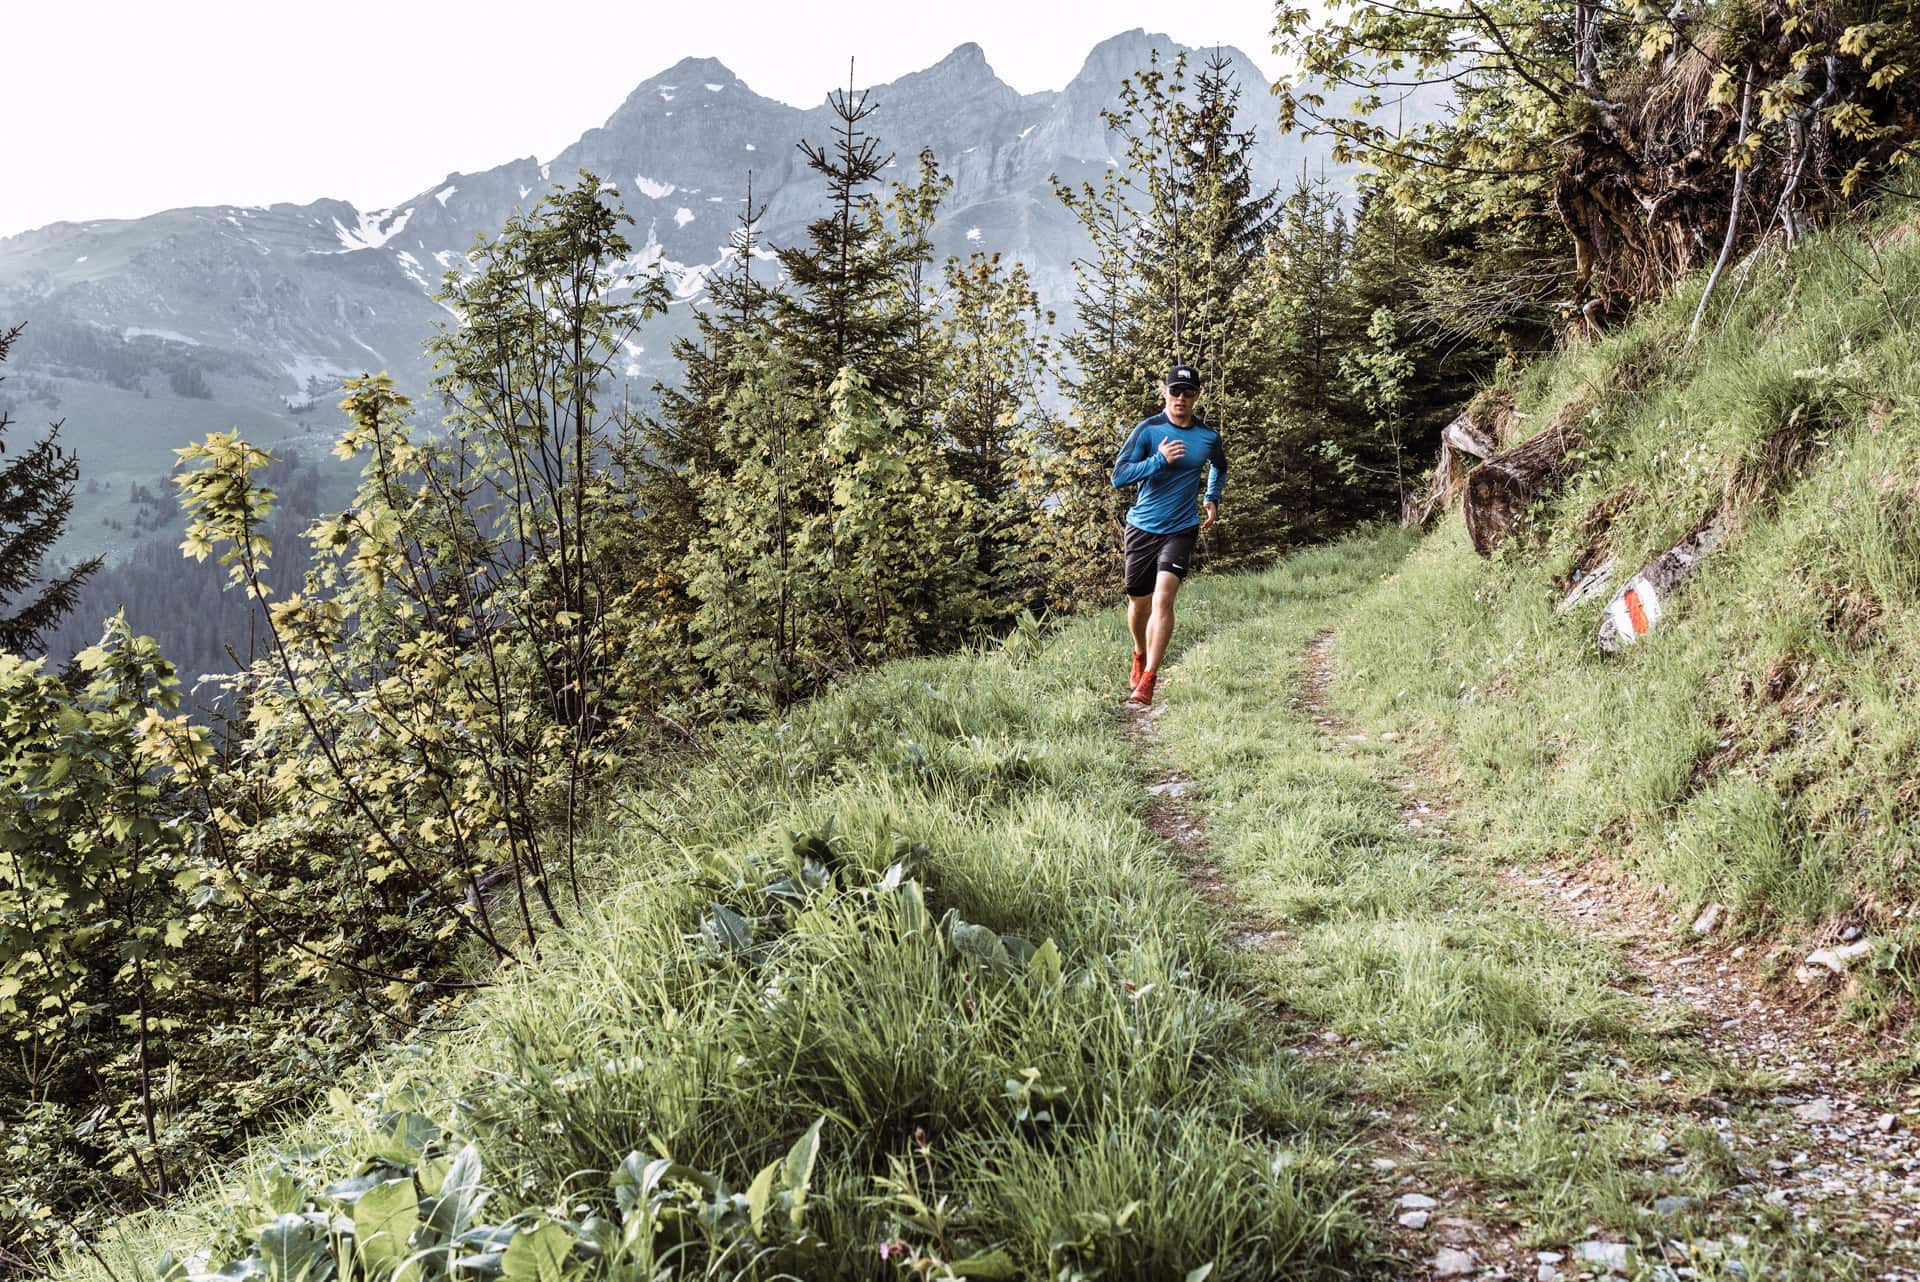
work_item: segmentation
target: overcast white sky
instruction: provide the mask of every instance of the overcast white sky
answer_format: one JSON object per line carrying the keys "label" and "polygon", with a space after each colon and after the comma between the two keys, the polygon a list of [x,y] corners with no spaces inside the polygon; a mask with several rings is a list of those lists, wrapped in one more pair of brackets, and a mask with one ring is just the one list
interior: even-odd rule
{"label": "overcast white sky", "polygon": [[586,0],[336,0],[298,5],[282,0],[0,0],[0,41],[7,73],[0,83],[0,237],[58,220],[137,216],[180,205],[347,199],[363,209],[386,207],[454,171],[477,171],[525,154],[547,159],[612,112],[636,84],[686,56],[716,56],[759,93],[798,105],[816,104],[856,57],[860,84],[880,83],[932,64],[962,42],[977,41],[1000,77],[1021,92],[1064,87],[1097,41],[1138,26],[1189,45],[1236,44],[1273,78],[1269,0],[979,0],[961,5],[943,0],[786,0],[634,0],[628,4]]}

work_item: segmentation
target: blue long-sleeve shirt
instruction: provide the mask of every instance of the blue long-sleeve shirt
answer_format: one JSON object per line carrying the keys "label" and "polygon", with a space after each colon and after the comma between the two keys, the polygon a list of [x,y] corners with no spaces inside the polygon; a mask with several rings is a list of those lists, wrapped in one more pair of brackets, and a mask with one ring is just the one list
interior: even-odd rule
{"label": "blue long-sleeve shirt", "polygon": [[[1163,411],[1143,421],[1132,431],[1119,453],[1111,477],[1114,488],[1138,485],[1136,501],[1126,514],[1127,523],[1147,533],[1171,533],[1193,528],[1201,521],[1196,506],[1203,467],[1212,466],[1204,501],[1218,502],[1224,489],[1228,463],[1220,435],[1197,418],[1188,428],[1177,427]],[[1171,464],[1159,451],[1162,440],[1178,440],[1186,446],[1184,458]]]}

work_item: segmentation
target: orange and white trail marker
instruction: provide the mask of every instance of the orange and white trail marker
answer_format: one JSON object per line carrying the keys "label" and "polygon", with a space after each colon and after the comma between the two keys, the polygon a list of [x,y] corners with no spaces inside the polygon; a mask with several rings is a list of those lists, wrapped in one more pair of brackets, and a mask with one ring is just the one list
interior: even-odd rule
{"label": "orange and white trail marker", "polygon": [[1611,652],[1636,643],[1660,623],[1675,597],[1725,535],[1724,519],[1716,515],[1712,520],[1653,561],[1627,581],[1606,607],[1597,638],[1602,649]]}

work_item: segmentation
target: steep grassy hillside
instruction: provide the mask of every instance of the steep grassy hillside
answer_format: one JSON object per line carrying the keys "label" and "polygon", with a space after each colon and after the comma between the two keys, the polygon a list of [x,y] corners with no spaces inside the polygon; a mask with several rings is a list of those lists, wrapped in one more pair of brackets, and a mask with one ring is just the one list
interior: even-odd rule
{"label": "steep grassy hillside", "polygon": [[[1920,600],[1920,312],[1920,229],[1911,200],[1899,199],[1872,225],[1821,234],[1790,256],[1766,251],[1729,273],[1690,344],[1698,280],[1604,341],[1521,372],[1495,393],[1527,416],[1519,432],[1567,424],[1588,441],[1570,483],[1488,562],[1470,551],[1456,510],[1356,612],[1343,638],[1353,707],[1372,719],[1432,736],[1495,851],[1519,860],[1567,855],[1609,859],[1658,888],[1682,914],[1719,902],[1732,911],[1735,931],[1811,936],[1852,926],[1879,940],[1851,995],[1861,1017],[1886,1017],[1920,975],[1920,923],[1908,924],[1920,881]],[[1668,615],[1641,643],[1612,656],[1595,647],[1606,594],[1563,611],[1555,609],[1575,572],[1613,556],[1614,587],[1715,513],[1725,516],[1730,533]]]}
{"label": "steep grassy hillside", "polygon": [[[1907,306],[1920,284],[1920,241],[1897,208],[1883,220],[1741,268],[1688,344],[1695,295],[1684,291],[1608,340],[1530,368],[1486,395],[1538,424],[1577,424],[1587,443],[1569,482],[1491,562],[1473,555],[1455,512],[1428,536],[1382,531],[1251,576],[1197,580],[1187,592],[1163,709],[1130,717],[1115,707],[1126,642],[1114,613],[1018,632],[990,651],[889,666],[771,725],[736,728],[695,762],[658,764],[611,803],[586,919],[413,1044],[395,1048],[195,1200],[129,1220],[66,1270],[94,1280],[232,1269],[239,1279],[780,1277],[1293,1278],[1572,1267],[1709,1278],[1869,1276],[1899,1249],[1903,1190],[1859,1154],[1860,1118],[1885,1113],[1883,1153],[1905,1143],[1898,1054],[1871,1087],[1841,1082],[1804,1039],[1756,1056],[1744,1036],[1771,1027],[1658,991],[1651,951],[1554,917],[1528,875],[1543,863],[1617,868],[1664,895],[1675,934],[1707,903],[1727,908],[1717,945],[1756,939],[1786,967],[1809,943],[1851,927],[1870,943],[1845,990],[1851,1016],[1870,1024],[1903,1019],[1915,984],[1915,662],[1920,659],[1920,385]],[[1557,612],[1570,572],[1613,556],[1619,581],[1716,513],[1729,535],[1649,637],[1618,655],[1594,645],[1603,597]],[[1827,1168],[1838,1191],[1881,1190],[1837,1211],[1810,1202]],[[1142,783],[1172,776],[1185,787],[1156,801]]]}
{"label": "steep grassy hillside", "polygon": [[[895,1277],[951,1263],[968,1276],[1171,1277],[1329,1277],[1371,1257],[1341,1153],[1355,1122],[1319,1074],[1283,1055],[1284,1026],[1256,1010],[1257,980],[1145,822],[1146,804],[1116,698],[1127,649],[1110,614],[1051,632],[1020,630],[993,651],[889,666],[771,727],[742,728],[689,771],[641,783],[614,805],[590,918],[452,1017],[460,1031],[421,1039],[332,1091],[333,1110],[299,1125],[195,1204],[129,1222],[98,1250],[120,1277],[142,1276],[164,1248],[197,1269],[249,1258],[268,1272],[323,1282],[356,1250],[386,1268],[413,1251],[441,1266],[553,1224],[603,1276],[646,1277],[667,1263],[694,1276]],[[1339,598],[1376,579],[1404,548],[1390,541],[1194,592],[1184,625],[1189,643],[1232,621],[1274,610],[1306,581]],[[349,1220],[360,1228],[353,1247],[328,1234]]]}

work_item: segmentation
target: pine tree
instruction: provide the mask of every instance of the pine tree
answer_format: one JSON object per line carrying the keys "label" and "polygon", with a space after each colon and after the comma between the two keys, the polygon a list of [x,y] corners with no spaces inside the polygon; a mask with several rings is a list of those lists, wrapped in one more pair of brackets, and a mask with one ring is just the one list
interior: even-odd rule
{"label": "pine tree", "polygon": [[[1240,91],[1229,61],[1215,51],[1196,78],[1193,110],[1175,119],[1178,136],[1175,205],[1177,242],[1159,266],[1177,279],[1159,284],[1158,298],[1173,301],[1181,311],[1178,344],[1181,360],[1200,369],[1206,385],[1201,415],[1222,434],[1237,474],[1227,520],[1208,534],[1207,549],[1222,565],[1256,561],[1279,550],[1268,528],[1277,496],[1260,494],[1258,468],[1246,469],[1241,460],[1257,461],[1268,444],[1260,428],[1273,396],[1267,364],[1259,359],[1255,331],[1260,297],[1249,287],[1274,218],[1278,193],[1256,186],[1251,169],[1256,140],[1254,130],[1235,127]],[[1141,305],[1154,305],[1151,293]],[[1242,476],[1255,482],[1242,488]]]}
{"label": "pine tree", "polygon": [[924,241],[913,236],[888,236],[881,199],[870,189],[894,158],[861,126],[879,108],[866,91],[855,92],[850,78],[848,89],[830,94],[829,104],[841,125],[831,147],[803,140],[799,145],[809,167],[827,181],[830,212],[808,225],[807,243],[775,251],[790,283],[774,308],[780,332],[800,350],[824,391],[849,365],[862,371],[875,394],[904,403],[918,385],[918,372],[911,357],[910,328],[899,309],[899,287],[925,253]]}
{"label": "pine tree", "polygon": [[764,326],[775,296],[768,285],[754,276],[754,261],[760,245],[758,226],[765,209],[754,205],[752,174],[748,173],[740,224],[731,234],[723,256],[727,268],[708,279],[708,299],[695,310],[695,335],[675,339],[670,349],[682,370],[680,385],[654,384],[659,406],[644,428],[644,461],[664,471],[679,471],[691,466],[715,467],[719,461],[713,449],[720,412],[740,376],[736,363],[743,339]]}
{"label": "pine tree", "polygon": [[948,469],[970,494],[972,531],[977,538],[975,572],[994,614],[1011,615],[1040,604],[1041,580],[1030,543],[1030,518],[1020,490],[1019,459],[1031,448],[1035,432],[1052,419],[1039,403],[1039,388],[1051,372],[1050,315],[1043,310],[1024,265],[1003,263],[999,254],[975,254],[965,261],[950,257],[944,267],[948,315],[942,326],[944,389],[938,412],[939,436],[945,443]]}
{"label": "pine tree", "polygon": [[[1362,373],[1356,390],[1363,400],[1378,399],[1378,374],[1394,366],[1375,330],[1391,326],[1391,352],[1406,361],[1403,402],[1398,406],[1399,458],[1395,459],[1391,437],[1374,430],[1368,468],[1376,484],[1368,516],[1384,508],[1386,476],[1432,460],[1441,429],[1454,417],[1512,341],[1531,347],[1548,342],[1553,315],[1549,300],[1565,282],[1546,247],[1537,246],[1519,259],[1498,249],[1505,236],[1495,228],[1437,229],[1426,227],[1373,185],[1368,185],[1356,216],[1345,286],[1354,327],[1351,358]],[[1379,427],[1378,409],[1361,406],[1354,422]],[[1522,301],[1530,294],[1538,300],[1532,307]]]}
{"label": "pine tree", "polygon": [[695,696],[703,685],[703,673],[683,659],[693,646],[693,625],[698,606],[686,583],[684,559],[710,524],[698,491],[703,477],[708,485],[729,480],[736,465],[724,443],[729,405],[746,375],[750,351],[766,337],[774,291],[754,272],[761,251],[758,227],[765,208],[754,203],[752,175],[749,171],[740,221],[728,239],[725,269],[709,278],[707,300],[695,311],[695,335],[674,339],[671,350],[682,368],[679,384],[655,383],[657,409],[643,421],[626,423],[612,454],[628,509],[628,532],[613,550],[614,572],[628,589],[636,643],[631,649],[635,678],[647,684],[648,702]]}
{"label": "pine tree", "polygon": [[1051,417],[1037,424],[1022,464],[1022,484],[1034,513],[1034,538],[1040,553],[1053,566],[1052,604],[1063,610],[1110,593],[1119,581],[1121,520],[1124,503],[1108,482],[1114,457],[1128,427],[1155,411],[1150,373],[1144,375],[1133,347],[1129,310],[1138,264],[1133,211],[1127,199],[1126,171],[1108,168],[1098,189],[1088,182],[1076,189],[1055,181],[1055,195],[1081,225],[1091,244],[1090,255],[1074,260],[1076,326],[1060,343],[1067,367],[1061,382],[1071,405],[1065,417]]}
{"label": "pine tree", "polygon": [[[47,578],[41,568],[51,549],[66,528],[79,471],[77,457],[58,445],[59,423],[52,424],[47,433],[0,467],[0,651],[24,653],[37,648],[43,635],[73,608],[79,588],[102,564],[97,556]],[[26,327],[22,324],[0,331],[0,363],[5,361]],[[6,452],[5,434],[13,421],[4,407],[0,407],[0,455]]]}
{"label": "pine tree", "polygon": [[1158,403],[1152,394],[1154,379],[1170,365],[1188,361],[1191,339],[1187,323],[1194,310],[1185,256],[1192,231],[1191,175],[1186,171],[1192,157],[1185,149],[1194,119],[1187,99],[1185,54],[1180,54],[1163,70],[1156,50],[1146,68],[1121,81],[1118,108],[1103,113],[1109,131],[1124,137],[1125,167],[1119,179],[1131,219],[1133,277],[1126,288],[1117,331],[1132,368],[1132,375],[1149,405]]}
{"label": "pine tree", "polygon": [[933,422],[942,341],[926,280],[932,219],[947,185],[929,154],[921,157],[920,180],[883,202],[873,189],[891,159],[861,126],[878,106],[850,86],[829,99],[841,126],[832,145],[800,144],[809,166],[827,181],[828,213],[809,225],[806,244],[775,251],[788,276],[788,290],[773,299],[766,324],[741,336],[730,367],[735,375],[717,409],[714,458],[690,474],[701,524],[678,568],[694,603],[693,643],[723,710],[765,702],[780,708],[836,673],[950,643],[992,612],[974,569],[978,539],[965,488],[952,477]]}
{"label": "pine tree", "polygon": [[944,342],[946,335],[940,323],[940,307],[934,289],[932,229],[940,204],[952,187],[952,178],[942,173],[930,148],[918,157],[918,180],[914,185],[895,184],[887,199],[879,256],[892,259],[896,246],[902,253],[891,306],[898,312],[904,337],[903,374],[911,389],[904,402],[909,422],[923,425],[941,394],[938,386],[952,354]]}
{"label": "pine tree", "polygon": [[1310,179],[1304,170],[1280,209],[1263,254],[1250,276],[1249,294],[1259,301],[1253,322],[1264,388],[1256,424],[1235,456],[1235,487],[1239,493],[1235,537],[1254,547],[1281,547],[1328,536],[1343,524],[1335,512],[1343,508],[1353,476],[1351,426],[1339,376],[1340,360],[1355,331],[1345,284],[1350,237],[1340,203],[1324,180]]}

